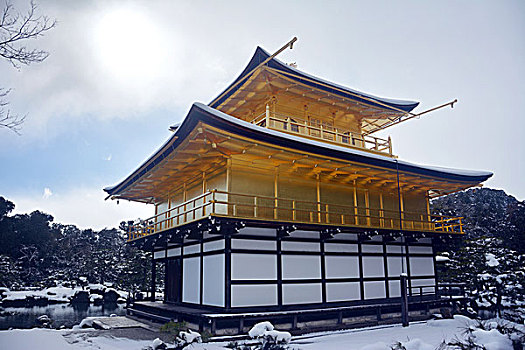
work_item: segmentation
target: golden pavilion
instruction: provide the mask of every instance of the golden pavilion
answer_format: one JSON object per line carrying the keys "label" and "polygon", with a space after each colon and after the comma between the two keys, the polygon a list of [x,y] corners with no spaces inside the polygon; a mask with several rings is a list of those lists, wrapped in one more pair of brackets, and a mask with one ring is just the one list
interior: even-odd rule
{"label": "golden pavilion", "polygon": [[292,326],[305,317],[309,320],[333,310],[341,323],[345,315],[365,306],[394,305],[401,295],[400,276],[407,275],[409,295],[418,293],[434,301],[438,293],[436,278],[436,242],[445,237],[460,236],[464,233],[461,218],[431,214],[429,201],[433,198],[479,185],[491,176],[490,172],[461,170],[419,165],[400,160],[393,152],[392,139],[375,137],[376,132],[426,113],[414,113],[417,102],[381,98],[320,79],[276,59],[275,55],[294,44],[295,38],[272,56],[259,46],[242,73],[209,104],[195,103],[181,124],[170,128],[174,133],[155,153],[120,183],[105,190],[110,198],[154,204],[155,216],[129,225],[129,242],[152,253],[153,277],[156,263],[163,262],[165,267],[164,301],[143,305],[142,312],[170,318],[193,317],[205,325],[213,321],[214,332],[218,315],[238,315],[243,329],[245,321],[262,312],[272,312],[276,318],[293,314]]}

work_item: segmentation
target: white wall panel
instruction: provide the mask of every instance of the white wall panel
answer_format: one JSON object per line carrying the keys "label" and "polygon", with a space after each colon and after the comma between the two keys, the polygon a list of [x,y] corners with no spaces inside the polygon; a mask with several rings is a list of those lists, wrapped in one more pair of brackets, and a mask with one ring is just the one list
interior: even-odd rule
{"label": "white wall panel", "polygon": [[362,248],[361,248],[363,253],[383,253],[383,247],[384,246],[380,245],[362,244]]}
{"label": "white wall panel", "polygon": [[409,253],[416,254],[433,254],[433,250],[431,246],[409,246]]}
{"label": "white wall panel", "polygon": [[322,290],[320,282],[313,284],[283,284],[282,288],[283,298],[283,304],[295,304],[316,303],[320,303],[322,300],[321,290]]}
{"label": "white wall panel", "polygon": [[203,304],[215,306],[224,306],[225,278],[225,259],[224,254],[219,254],[215,255],[203,256]]}
{"label": "white wall panel", "polygon": [[348,240],[355,241],[358,239],[358,235],[357,234],[347,233],[339,233],[335,235],[335,238],[339,240]]}
{"label": "white wall panel", "polygon": [[360,300],[360,282],[344,282],[342,283],[327,283],[326,285],[327,301],[330,302],[343,301]]}
{"label": "white wall panel", "polygon": [[274,284],[270,285],[231,285],[231,306],[234,307],[265,306],[277,305],[277,285]]}
{"label": "white wall panel", "polygon": [[251,227],[245,227],[239,231],[239,234],[250,235],[267,236],[276,237],[276,230],[274,229],[263,228]]}
{"label": "white wall panel", "polygon": [[291,237],[310,238],[319,239],[320,236],[318,231],[311,231],[295,230],[297,231],[292,231],[290,234]]}
{"label": "white wall panel", "polygon": [[195,257],[193,258],[188,258],[183,260],[183,283],[182,298],[183,302],[199,304],[200,300],[200,257]]}
{"label": "white wall panel", "polygon": [[166,251],[165,250],[161,250],[159,251],[155,251],[154,254],[154,259],[158,259],[165,258],[166,254]]}
{"label": "white wall panel", "polygon": [[183,249],[184,255],[194,254],[195,253],[199,253],[200,251],[200,244],[192,244],[194,245],[186,246]]}
{"label": "white wall panel", "polygon": [[396,253],[400,254],[404,252],[405,248],[404,246],[392,245],[387,245],[386,248],[387,253]]}
{"label": "white wall panel", "polygon": [[386,298],[386,293],[385,282],[383,281],[373,281],[369,282],[364,282],[364,298],[367,299]]}
{"label": "white wall panel", "polygon": [[258,240],[238,239],[232,239],[232,249],[241,249],[264,250],[269,250],[276,251],[277,246],[275,241]]}
{"label": "white wall panel", "polygon": [[282,241],[281,245],[281,249],[284,251],[304,251],[319,252],[320,250],[320,243],[310,242],[300,242],[286,241]]}
{"label": "white wall panel", "polygon": [[320,256],[296,255],[282,255],[282,273],[283,279],[321,279],[321,271]]}
{"label": "white wall panel", "polygon": [[402,271],[402,264],[405,264],[405,257],[397,256],[395,257],[387,257],[388,276],[393,277],[398,277],[401,275]]}
{"label": "white wall panel", "polygon": [[434,268],[433,257],[409,257],[410,267],[410,272],[411,276],[423,276],[425,275],[430,276],[434,276]]}
{"label": "white wall panel", "polygon": [[382,256],[380,257],[363,256],[363,273],[365,278],[370,277],[384,277],[384,260]]}
{"label": "white wall panel", "polygon": [[270,254],[247,254],[233,253],[231,263],[232,264],[231,271],[231,278],[234,280],[273,280],[277,279],[277,256]]}
{"label": "white wall panel", "polygon": [[357,244],[353,244],[335,243],[325,243],[325,251],[328,252],[338,252],[353,253],[357,253],[358,249]]}
{"label": "white wall panel", "polygon": [[204,252],[212,251],[215,250],[219,250],[224,249],[225,245],[225,243],[224,239],[220,239],[220,240],[213,241],[204,243]]}
{"label": "white wall panel", "polygon": [[176,257],[180,256],[181,250],[181,248],[179,247],[175,248],[172,248],[168,249],[167,254],[168,257]]}
{"label": "white wall panel", "polygon": [[402,296],[401,295],[400,282],[399,280],[394,280],[396,281],[389,281],[389,293],[391,298],[398,297]]}
{"label": "white wall panel", "polygon": [[359,261],[357,256],[325,256],[326,278],[359,278]]}

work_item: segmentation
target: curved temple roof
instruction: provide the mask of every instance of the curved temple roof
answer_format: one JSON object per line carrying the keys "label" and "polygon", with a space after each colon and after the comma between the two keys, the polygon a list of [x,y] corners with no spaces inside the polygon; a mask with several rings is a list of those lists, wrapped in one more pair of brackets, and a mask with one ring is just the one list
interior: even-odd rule
{"label": "curved temple roof", "polygon": [[398,160],[388,157],[354,149],[311,140],[277,131],[268,129],[249,123],[228,115],[201,103],[195,103],[182,123],[171,138],[135,171],[119,184],[104,189],[110,196],[121,192],[145,175],[164,159],[169,156],[194,128],[200,122],[258,141],[272,144],[309,153],[318,154],[343,160],[376,166],[392,170],[398,168],[400,172],[405,172],[457,182],[469,183],[473,185],[484,181],[492,176],[492,172],[482,171],[474,171],[425,166]]}
{"label": "curved temple roof", "polygon": [[[269,67],[284,73],[293,74],[295,79],[308,86],[347,98],[355,101],[364,103],[391,110],[409,112],[418,106],[419,102],[389,99],[375,96],[345,87],[322,79],[303,72],[279,61],[273,58],[265,64]],[[256,51],[246,67],[238,77],[220,94],[208,105],[214,108],[219,106],[233,94],[242,85],[238,85],[230,91],[227,91],[265,60],[270,57],[270,54],[260,47],[257,47]]]}

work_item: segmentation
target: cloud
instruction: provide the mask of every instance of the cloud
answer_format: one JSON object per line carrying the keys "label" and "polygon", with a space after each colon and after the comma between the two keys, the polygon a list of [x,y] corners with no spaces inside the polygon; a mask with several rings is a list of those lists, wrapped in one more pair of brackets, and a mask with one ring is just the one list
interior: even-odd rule
{"label": "cloud", "polygon": [[116,202],[109,200],[105,201],[105,194],[100,187],[94,188],[80,188],[72,190],[68,192],[56,192],[52,196],[44,197],[47,189],[51,195],[50,189],[46,188],[43,197],[24,195],[10,195],[8,199],[15,203],[15,213],[28,213],[37,210],[50,214],[54,217],[54,221],[63,224],[73,224],[81,228],[91,228],[99,230],[105,228],[117,227],[121,221],[140,218],[145,219],[154,215],[154,207],[149,205],[124,201],[120,200],[118,206]]}
{"label": "cloud", "polygon": [[110,154],[106,157],[104,157],[104,160],[107,161],[111,161],[112,157],[112,154]]}
{"label": "cloud", "polygon": [[43,196],[42,197],[43,199],[47,199],[51,197],[53,194],[50,188],[46,187],[47,188],[44,188]]}

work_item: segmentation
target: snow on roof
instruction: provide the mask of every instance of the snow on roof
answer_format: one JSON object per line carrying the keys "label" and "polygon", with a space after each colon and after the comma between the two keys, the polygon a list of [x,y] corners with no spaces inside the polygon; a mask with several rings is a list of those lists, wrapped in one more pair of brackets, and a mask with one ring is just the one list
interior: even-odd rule
{"label": "snow on roof", "polygon": [[[374,104],[373,102],[365,99],[371,99],[380,103],[376,105],[383,108],[393,107],[391,109],[401,109],[402,111],[409,112],[419,105],[419,102],[414,101],[386,98],[376,96],[343,86],[304,72],[298,69],[288,65],[273,57],[266,65],[270,67],[286,73],[294,74],[296,77],[308,79],[308,81],[303,81],[306,85],[314,86],[322,90],[327,90],[337,89],[329,92],[341,95],[351,99],[360,101],[365,103]],[[259,64],[270,56],[268,52],[260,47],[257,47],[255,52],[248,64],[238,77],[222,92],[209,105],[213,107],[217,107],[229,97],[240,85],[230,91],[225,93],[232,86],[259,65]],[[361,100],[360,96],[366,98]]]}

